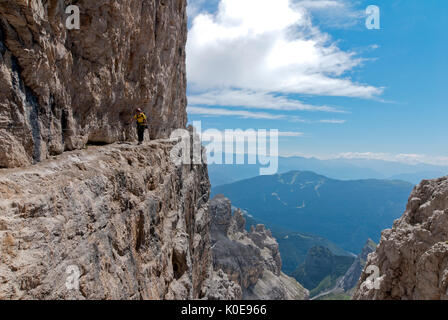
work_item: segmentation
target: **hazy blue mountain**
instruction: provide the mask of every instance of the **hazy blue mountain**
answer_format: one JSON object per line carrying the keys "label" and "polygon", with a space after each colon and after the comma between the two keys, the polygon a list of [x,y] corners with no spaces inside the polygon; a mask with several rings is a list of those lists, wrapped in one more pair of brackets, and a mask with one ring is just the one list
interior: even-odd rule
{"label": "hazy blue mountain", "polygon": [[316,234],[330,240],[345,250],[356,253],[360,252],[367,238],[379,241],[382,230],[392,226],[394,220],[400,217],[405,209],[408,198],[413,187],[411,183],[400,181],[378,180],[362,180],[344,181],[332,179],[310,172],[293,171],[288,173],[271,176],[261,176],[217,187],[212,189],[212,194],[223,194],[231,200],[233,205],[249,212],[258,220],[287,229],[304,233]]}
{"label": "hazy blue mountain", "polygon": [[220,165],[212,164],[208,166],[208,171],[210,179],[212,186],[217,186],[231,183],[259,176],[259,165]]}
{"label": "hazy blue mountain", "polygon": [[279,160],[279,173],[284,173],[292,171],[309,171],[316,172],[322,175],[335,179],[344,180],[367,179],[381,179],[386,177],[382,173],[366,166],[357,165],[352,163],[348,160],[340,159],[322,160],[315,158],[291,157],[286,158],[282,157]]}
{"label": "hazy blue mountain", "polygon": [[[386,177],[391,177],[403,174],[437,174],[437,177],[441,177],[448,174],[448,166],[439,166],[421,163],[415,165],[398,162],[385,161],[381,160],[357,159],[350,159],[348,160],[343,160],[355,165],[362,167],[370,168],[380,173]],[[427,179],[426,177],[422,179]]]}
{"label": "hazy blue mountain", "polygon": [[279,249],[282,260],[282,271],[288,275],[291,275],[305,260],[310,249],[317,246],[324,247],[330,250],[334,255],[343,256],[353,256],[352,254],[344,250],[332,242],[320,236],[291,231],[268,223],[255,220],[251,215],[245,214],[246,222],[246,227],[249,231],[251,227],[259,224],[263,224],[271,231],[273,236],[277,241],[279,245]]}
{"label": "hazy blue mountain", "polygon": [[[279,157],[279,174],[297,170],[302,171],[311,171],[335,179],[344,180],[377,179],[402,180],[415,184],[419,184],[422,179],[431,179],[444,176],[448,174],[448,167],[438,166],[423,164],[411,165],[402,163],[377,160],[355,159],[342,159],[322,160],[315,158],[291,157]],[[209,167],[209,173],[211,182],[213,187],[259,176],[259,165],[219,165],[211,164]]]}

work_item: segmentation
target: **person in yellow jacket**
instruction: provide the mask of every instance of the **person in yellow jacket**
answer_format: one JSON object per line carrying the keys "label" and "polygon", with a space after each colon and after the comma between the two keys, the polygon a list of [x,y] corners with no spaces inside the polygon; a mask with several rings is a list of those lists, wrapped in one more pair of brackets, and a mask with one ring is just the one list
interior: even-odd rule
{"label": "person in yellow jacket", "polygon": [[147,129],[147,123],[148,125],[147,118],[147,117],[140,107],[138,108],[134,117],[134,121],[135,119],[137,123],[137,129],[139,145],[143,144],[144,138],[145,129]]}

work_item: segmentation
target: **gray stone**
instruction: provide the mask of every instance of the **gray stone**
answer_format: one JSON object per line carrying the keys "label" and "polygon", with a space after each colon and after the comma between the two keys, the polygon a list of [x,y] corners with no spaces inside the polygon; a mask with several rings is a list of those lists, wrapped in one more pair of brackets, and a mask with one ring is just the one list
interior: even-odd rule
{"label": "gray stone", "polygon": [[81,23],[80,30],[68,30],[64,24],[67,18],[65,1],[59,0],[45,1],[33,0],[6,0],[0,2],[0,167],[17,167],[29,165],[65,151],[83,148],[88,143],[109,143],[136,138],[134,125],[127,125],[136,107],[141,107],[150,117],[150,135],[152,139],[168,137],[173,129],[185,127],[187,121],[185,49],[187,30],[186,0],[149,1],[139,0],[80,0],[75,3],[80,9]]}
{"label": "gray stone", "polygon": [[[379,245],[375,253],[370,254],[366,266],[357,287],[354,299],[365,300],[373,299],[382,300],[448,300],[448,177],[435,180],[424,181],[414,189],[405,213],[402,218],[396,221],[392,229],[384,231]],[[366,285],[366,280],[371,275],[366,272],[368,267],[377,267],[380,272],[379,277],[375,283],[377,287]]]}
{"label": "gray stone", "polygon": [[[169,153],[172,143],[155,141],[140,147],[116,144],[100,147],[90,147],[86,150],[70,152],[28,168],[0,170],[0,243],[2,255],[0,262],[0,299],[196,299],[203,298],[204,287],[209,285],[208,279],[212,278],[212,264],[210,246],[210,220],[207,202],[209,187],[199,191],[201,185],[209,185],[206,165],[176,167],[170,160]],[[66,287],[68,266],[75,266],[80,270],[79,290],[71,290]]]}

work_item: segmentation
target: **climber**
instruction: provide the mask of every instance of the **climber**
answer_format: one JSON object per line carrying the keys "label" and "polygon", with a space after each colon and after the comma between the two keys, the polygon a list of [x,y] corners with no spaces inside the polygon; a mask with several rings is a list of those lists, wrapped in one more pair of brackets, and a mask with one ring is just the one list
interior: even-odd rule
{"label": "climber", "polygon": [[138,143],[140,145],[142,144],[144,140],[144,136],[145,130],[146,129],[148,128],[147,121],[147,117],[140,107],[139,109],[136,109],[136,113],[134,117],[137,123]]}

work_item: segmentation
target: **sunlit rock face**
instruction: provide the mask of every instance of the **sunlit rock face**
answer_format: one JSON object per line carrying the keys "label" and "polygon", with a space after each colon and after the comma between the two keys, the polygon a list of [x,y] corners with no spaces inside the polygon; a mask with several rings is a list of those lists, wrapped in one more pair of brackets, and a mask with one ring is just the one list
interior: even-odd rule
{"label": "sunlit rock face", "polygon": [[232,284],[224,276],[219,279],[213,274],[210,246],[210,220],[208,206],[209,184],[206,165],[184,166],[174,166],[169,155],[174,143],[167,141],[155,141],[140,147],[114,144],[101,147],[90,147],[86,150],[67,152],[60,156],[26,168],[0,170],[0,299],[199,299],[212,297],[225,298],[228,291],[219,288],[231,288]]}
{"label": "sunlit rock face", "polygon": [[[448,177],[435,180],[424,181],[413,190],[406,211],[401,219],[397,220],[391,230],[384,231],[379,245],[375,253],[369,255],[366,268],[361,276],[354,299],[431,300],[448,300]],[[373,273],[377,267],[379,274]]]}
{"label": "sunlit rock face", "polygon": [[66,13],[66,2],[61,0],[6,0],[0,2],[0,167],[20,167],[41,161],[49,156],[84,147],[86,143],[110,143],[135,137],[133,125],[126,125],[136,107],[142,107],[150,117],[150,136],[155,139],[169,136],[173,129],[186,127],[186,94],[185,49],[187,33],[186,0],[147,1],[143,0],[82,0],[75,2],[80,11],[80,29],[67,29],[67,19],[72,15]]}

